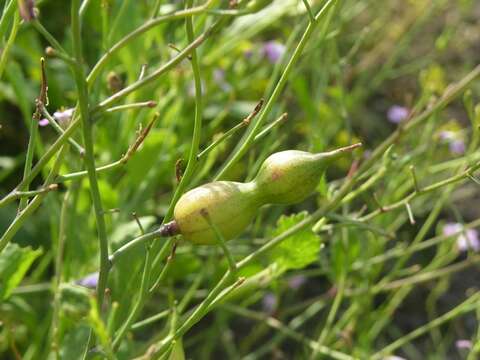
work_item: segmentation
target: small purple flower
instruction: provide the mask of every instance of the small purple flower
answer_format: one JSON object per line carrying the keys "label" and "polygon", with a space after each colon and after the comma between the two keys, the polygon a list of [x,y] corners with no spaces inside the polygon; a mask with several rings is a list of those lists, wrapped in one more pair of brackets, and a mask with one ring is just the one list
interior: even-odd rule
{"label": "small purple flower", "polygon": [[449,145],[449,149],[452,154],[462,154],[465,152],[466,148],[464,141],[460,138],[458,136],[455,132],[451,131],[441,131],[439,135],[440,139],[445,141]]}
{"label": "small purple flower", "polygon": [[273,313],[277,305],[277,299],[276,295],[270,292],[263,297],[262,302],[262,306],[264,311],[268,313]]}
{"label": "small purple flower", "polygon": [[395,124],[399,124],[400,123],[408,118],[410,112],[408,108],[401,106],[397,105],[393,105],[388,109],[387,114],[388,121]]}
{"label": "small purple flower", "polygon": [[277,63],[282,57],[286,50],[286,46],[276,41],[267,41],[263,46],[263,54],[267,57],[269,61],[273,64]]}
{"label": "small purple flower", "polygon": [[460,339],[455,342],[456,349],[471,349],[472,345],[472,342],[469,340],[464,339]]}
{"label": "small purple flower", "polygon": [[449,148],[451,153],[454,154],[461,154],[465,153],[466,147],[464,141],[459,139],[455,139],[457,140],[450,141],[449,144]]}
{"label": "small purple flower", "polygon": [[96,288],[98,283],[99,273],[97,272],[93,273],[92,273],[74,282],[78,285],[93,289],[95,289]]}
{"label": "small purple flower", "polygon": [[40,125],[38,126],[44,127],[48,125],[49,125],[49,120],[45,118],[44,119],[40,119],[38,123]]}
{"label": "small purple flower", "polygon": [[470,249],[476,252],[480,251],[480,241],[478,231],[474,229],[464,229],[462,225],[458,223],[447,223],[443,228],[443,234],[446,236],[451,236],[455,234],[458,234],[456,242],[458,247],[459,251],[464,252],[468,251]]}
{"label": "small purple flower", "polygon": [[62,127],[68,127],[68,125],[72,117],[74,112],[74,108],[70,108],[62,111],[56,111],[53,115],[53,116],[59,123]]}
{"label": "small purple flower", "polygon": [[307,280],[305,276],[301,275],[297,275],[292,277],[288,280],[288,285],[290,289],[296,290],[300,288],[306,281]]}

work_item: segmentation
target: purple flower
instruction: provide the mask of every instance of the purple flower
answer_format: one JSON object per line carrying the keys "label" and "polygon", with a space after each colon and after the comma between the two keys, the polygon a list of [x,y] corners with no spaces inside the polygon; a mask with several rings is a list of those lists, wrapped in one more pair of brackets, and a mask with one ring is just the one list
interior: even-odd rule
{"label": "purple flower", "polygon": [[276,295],[270,292],[263,297],[262,302],[262,306],[264,311],[268,313],[273,313],[277,305],[277,299]]}
{"label": "purple flower", "polygon": [[472,345],[472,342],[469,340],[464,339],[460,339],[455,342],[456,349],[471,349]]}
{"label": "purple flower", "polygon": [[462,224],[456,223],[447,223],[443,228],[443,234],[446,236],[458,235],[456,241],[459,251],[464,252],[468,251],[470,249],[476,252],[480,250],[480,241],[478,231],[474,229],[464,229]]}
{"label": "purple flower", "polygon": [[458,137],[456,133],[452,131],[441,131],[439,135],[440,139],[445,141],[449,145],[449,149],[452,154],[462,154],[465,152],[466,148],[464,141]]}
{"label": "purple flower", "polygon": [[54,118],[59,122],[61,126],[65,128],[69,126],[68,125],[72,117],[74,112],[74,108],[70,108],[62,111],[56,111],[53,115]]}
{"label": "purple flower", "polygon": [[451,153],[454,154],[464,154],[466,149],[464,141],[459,139],[457,139],[450,142],[449,143],[449,148]]}
{"label": "purple flower", "polygon": [[44,119],[40,119],[38,123],[40,125],[38,126],[44,127],[48,125],[49,125],[49,120],[45,118]]}
{"label": "purple flower", "polygon": [[297,275],[292,277],[288,280],[288,285],[290,289],[296,290],[300,288],[306,281],[307,280],[305,276],[301,275]]}
{"label": "purple flower", "polygon": [[[60,125],[64,128],[68,127],[70,121],[72,117],[74,112],[74,108],[72,108],[60,111],[56,111],[53,115],[54,118],[58,121]],[[48,119],[44,118],[44,119],[39,120],[39,126],[43,127],[49,125],[49,123]]]}
{"label": "purple flower", "polygon": [[282,44],[276,41],[267,41],[263,46],[263,54],[267,57],[269,61],[273,64],[277,63],[282,57],[286,50],[286,47]]}
{"label": "purple flower", "polygon": [[393,105],[388,109],[387,114],[388,121],[395,124],[399,124],[400,123],[408,118],[410,112],[408,108],[401,106],[397,105]]}
{"label": "purple flower", "polygon": [[83,286],[89,288],[95,289],[96,288],[98,283],[99,273],[97,272],[93,273],[92,273],[80,279],[75,282],[78,285]]}

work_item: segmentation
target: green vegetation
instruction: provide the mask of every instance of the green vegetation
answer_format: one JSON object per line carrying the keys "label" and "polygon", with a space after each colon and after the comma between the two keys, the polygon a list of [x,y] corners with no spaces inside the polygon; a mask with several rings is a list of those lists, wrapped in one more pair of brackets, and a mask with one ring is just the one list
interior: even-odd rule
{"label": "green vegetation", "polygon": [[[197,0],[174,1],[146,0],[0,0],[0,358],[11,359],[388,359],[390,355],[410,359],[476,359],[480,350],[480,298],[478,286],[480,151],[480,59],[478,49],[480,4],[473,0]],[[273,154],[321,153],[360,142],[364,146],[330,162],[328,168],[290,167],[287,193],[271,182]],[[195,202],[195,226],[202,225],[202,235],[184,239],[172,222],[193,188],[212,190],[215,184],[232,185],[223,208]],[[253,192],[244,185],[258,182],[262,198],[247,199]],[[193,242],[214,244],[197,247]]]}

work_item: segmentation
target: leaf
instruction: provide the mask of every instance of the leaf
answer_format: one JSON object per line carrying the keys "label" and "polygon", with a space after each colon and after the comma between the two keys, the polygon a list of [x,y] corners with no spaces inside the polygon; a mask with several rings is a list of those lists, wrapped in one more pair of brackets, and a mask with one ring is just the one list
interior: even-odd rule
{"label": "leaf", "polygon": [[[301,269],[316,261],[318,257],[318,253],[321,247],[321,239],[309,227],[293,234],[282,242],[271,251],[270,256],[281,268],[288,269]],[[280,217],[274,230],[269,233],[270,237],[274,237],[286,231],[307,217],[308,212],[301,212],[301,213]]]}
{"label": "leaf", "polygon": [[22,280],[30,267],[34,260],[42,254],[42,249],[34,250],[29,247],[25,247],[23,248],[15,244],[10,243],[0,254],[0,299],[6,300]]}

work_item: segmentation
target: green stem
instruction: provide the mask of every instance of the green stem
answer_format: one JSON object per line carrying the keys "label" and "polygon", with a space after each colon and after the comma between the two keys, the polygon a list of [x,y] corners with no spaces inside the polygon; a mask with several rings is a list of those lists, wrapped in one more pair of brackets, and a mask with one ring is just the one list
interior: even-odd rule
{"label": "green stem", "polygon": [[14,13],[17,8],[17,0],[10,0],[10,1],[2,14],[2,16],[0,20],[0,41],[3,40],[3,39],[8,27],[10,19],[14,16]]}
{"label": "green stem", "polygon": [[34,27],[50,44],[59,54],[62,58],[69,58],[68,54],[65,50],[55,38],[55,37],[51,35],[45,27],[36,19],[31,22],[32,23]]}
{"label": "green stem", "polygon": [[127,35],[106,51],[91,71],[87,78],[88,85],[91,86],[100,73],[101,70],[113,56],[117,52],[131,42],[144,33],[165,22],[180,19],[204,12],[214,0],[208,0],[204,5],[174,12],[170,14],[158,17],[147,22]]}
{"label": "green stem", "polygon": [[66,235],[67,219],[69,200],[71,192],[70,188],[64,196],[60,214],[60,218],[58,240],[56,251],[55,268],[55,280],[53,288],[54,296],[52,322],[52,337],[51,344],[52,348],[55,353],[56,359],[60,359],[60,335],[59,326],[61,318],[60,306],[61,304],[61,291],[60,286],[62,282],[63,262],[63,257]]}
{"label": "green stem", "polygon": [[[195,92],[195,108],[193,132],[189,155],[186,169],[175,191],[164,219],[163,223],[172,219],[174,206],[187,187],[194,173],[198,160],[197,155],[198,155],[202,129],[202,117],[203,107],[202,92],[201,77],[198,57],[195,48],[197,47],[192,47],[191,52],[191,62],[194,80]],[[186,30],[188,41],[192,45],[200,39],[205,38],[216,28],[220,26],[221,22],[216,23],[194,41],[194,34],[192,18],[187,16],[186,23]],[[168,247],[172,244],[169,240],[163,247],[161,251],[157,251],[159,247],[158,243],[154,244],[154,252],[158,253],[153,264],[153,270],[158,269],[160,263],[163,259],[162,254],[166,254]],[[185,6],[189,7],[193,2],[188,0]],[[142,81],[146,80],[149,77],[145,77]],[[185,52],[187,48],[180,53]]]}
{"label": "green stem", "polygon": [[149,244],[146,250],[146,256],[144,268],[142,275],[141,284],[137,300],[136,301],[127,318],[116,335],[112,345],[114,350],[116,350],[120,344],[123,338],[129,330],[141,310],[146,299],[148,294],[148,288],[150,281],[150,271],[152,258],[151,245]]}
{"label": "green stem", "polygon": [[12,27],[9,38],[8,38],[7,42],[2,51],[0,59],[0,78],[1,78],[5,69],[6,65],[9,55],[11,49],[14,43],[20,24],[20,16],[18,12],[16,12],[14,16],[13,24]]}
{"label": "green stem", "polygon": [[75,70],[75,78],[78,95],[78,101],[85,149],[85,163],[88,174],[91,195],[95,214],[100,250],[100,268],[98,285],[97,290],[97,304],[99,313],[101,312],[108,275],[109,270],[108,253],[108,245],[105,222],[100,193],[98,185],[95,165],[93,139],[93,132],[91,119],[89,115],[88,102],[88,90],[83,67],[83,57],[81,43],[81,26],[79,16],[79,0],[72,0],[71,13],[74,55],[76,63]]}
{"label": "green stem", "polygon": [[465,313],[475,310],[478,305],[479,295],[477,292],[461,304],[456,307],[443,315],[424,325],[395,341],[378,352],[371,357],[372,360],[378,360],[383,358],[405,344],[450,320]]}
{"label": "green stem", "polygon": [[[46,195],[46,192],[42,192],[42,193],[33,198],[23,210],[18,214],[14,220],[7,229],[0,239],[0,254],[21,227],[29,216],[39,207],[43,199]],[[47,177],[43,186],[45,188],[52,184],[53,181],[63,160],[63,158],[66,147],[64,146],[59,150],[57,157],[49,174]]]}
{"label": "green stem", "polygon": [[[50,114],[43,104],[42,103],[41,108],[43,114],[49,122],[49,123],[58,134],[61,135],[65,132],[64,130],[56,121]],[[81,156],[83,156],[85,151],[74,139],[70,138],[68,138],[68,142],[74,147]]]}
{"label": "green stem", "polygon": [[252,143],[261,125],[265,122],[278,98],[282,92],[286,84],[289,77],[313,32],[320,22],[319,21],[331,6],[336,3],[336,0],[328,0],[323,7],[317,14],[314,22],[310,22],[302,36],[302,37],[293,53],[268,101],[260,115],[257,119],[253,121],[248,131],[243,140],[238,146],[236,151],[232,153],[224,165],[216,175],[214,180],[218,180],[224,177],[229,170],[242,158]]}

